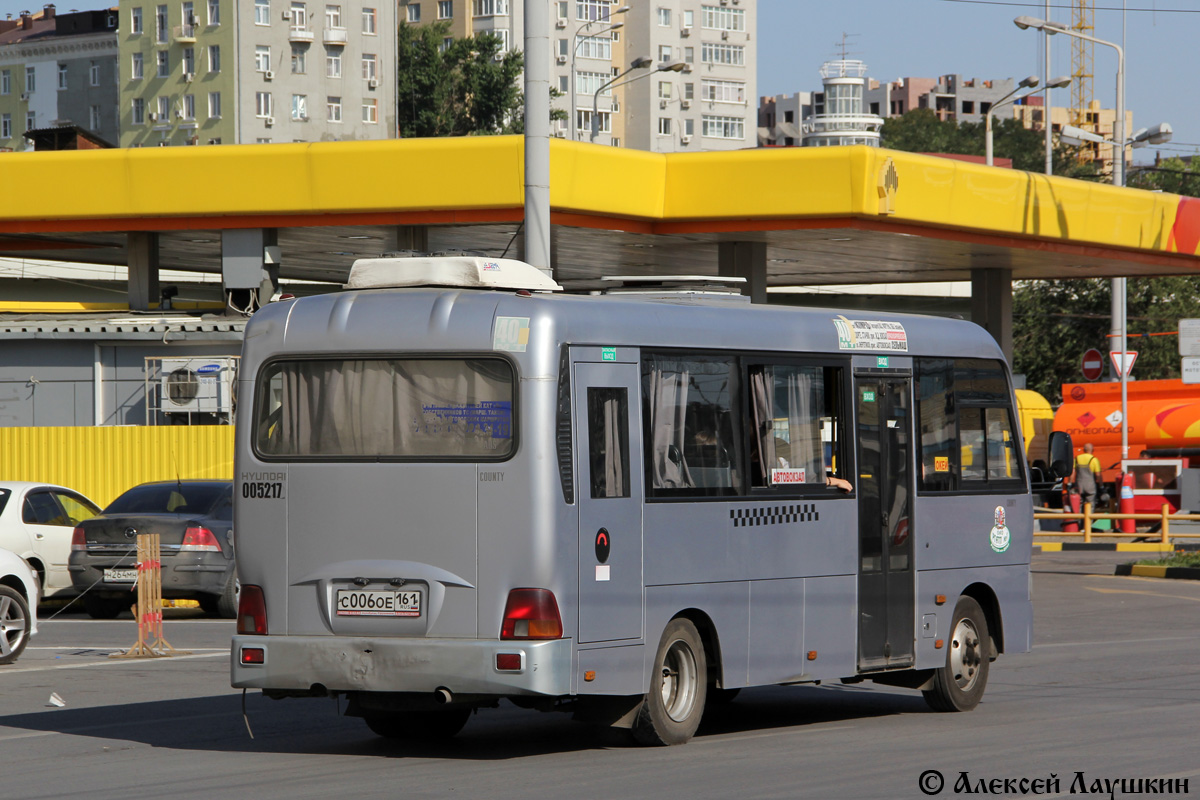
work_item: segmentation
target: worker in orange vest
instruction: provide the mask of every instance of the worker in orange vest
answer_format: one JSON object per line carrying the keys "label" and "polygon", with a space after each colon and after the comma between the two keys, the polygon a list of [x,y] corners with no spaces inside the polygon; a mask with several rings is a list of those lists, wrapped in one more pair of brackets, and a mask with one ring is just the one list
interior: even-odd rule
{"label": "worker in orange vest", "polygon": [[1078,455],[1075,460],[1072,481],[1080,496],[1081,504],[1090,504],[1094,507],[1098,489],[1099,477],[1102,469],[1099,459],[1093,455],[1093,446],[1090,442],[1085,444],[1083,448],[1084,452]]}

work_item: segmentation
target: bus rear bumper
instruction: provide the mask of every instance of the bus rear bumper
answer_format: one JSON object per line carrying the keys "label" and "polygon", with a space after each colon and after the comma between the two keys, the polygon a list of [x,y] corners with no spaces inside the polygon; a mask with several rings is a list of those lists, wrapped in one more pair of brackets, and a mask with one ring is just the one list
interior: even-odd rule
{"label": "bus rear bumper", "polygon": [[[517,642],[353,637],[275,636],[238,635],[233,638],[231,652],[231,685],[236,688],[306,691],[318,686],[330,691],[393,692],[432,692],[445,688],[456,694],[562,696],[570,693],[572,641],[568,639]],[[519,654],[519,670],[500,670],[497,666],[497,654]]]}

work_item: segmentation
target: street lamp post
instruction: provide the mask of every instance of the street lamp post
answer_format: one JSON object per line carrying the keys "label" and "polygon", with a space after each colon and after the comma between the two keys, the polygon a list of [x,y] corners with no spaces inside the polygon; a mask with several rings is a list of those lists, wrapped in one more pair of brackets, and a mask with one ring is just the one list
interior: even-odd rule
{"label": "street lamp post", "polygon": [[[571,59],[570,76],[570,121],[569,125],[570,139],[575,140],[578,136],[577,124],[576,91],[577,76],[576,61],[579,49],[585,40],[599,38],[602,34],[609,33],[624,26],[624,22],[613,22],[608,27],[584,36],[580,36],[580,32],[585,32],[593,25],[602,20],[597,19],[589,21],[575,32],[575,41]],[[611,19],[613,14],[624,14],[630,10],[630,6],[623,6],[610,12],[607,19]]]}
{"label": "street lamp post", "polygon": [[[992,117],[995,110],[1001,106],[1021,100],[1036,93],[1032,90],[1018,97],[1013,97],[1023,88],[1032,88],[1038,86],[1039,78],[1035,76],[1029,76],[1021,81],[1015,89],[991,105],[986,113],[985,126],[985,147],[986,165],[993,166],[993,128]],[[1069,85],[1071,78],[1064,76],[1060,76],[1049,81],[1046,85],[1045,89],[1060,88]]]}
{"label": "street lamp post", "polygon": [[[1027,16],[1017,16],[1013,23],[1019,28],[1041,30],[1048,35],[1061,34],[1110,47],[1117,51],[1118,65],[1116,80],[1116,117],[1114,130],[1113,185],[1124,186],[1124,160],[1126,143],[1125,128],[1125,84],[1124,51],[1120,45],[1070,29],[1058,23]],[[1121,362],[1118,367],[1121,390],[1121,427],[1122,459],[1128,459],[1128,418],[1127,373],[1124,364],[1127,345],[1127,327],[1126,323],[1127,299],[1126,278],[1112,278],[1112,326],[1110,333],[1113,339],[1118,341]]]}
{"label": "street lamp post", "polygon": [[1021,80],[1014,89],[990,105],[985,115],[985,163],[989,166],[993,166],[993,125],[992,120],[994,111],[1001,106],[1013,101],[1016,94],[1023,89],[1037,87],[1040,78],[1031,75]]}
{"label": "street lamp post", "polygon": [[632,62],[628,68],[607,82],[601,85],[594,93],[590,140],[594,142],[599,132],[598,98],[605,89],[613,86],[626,84],[659,72],[680,72],[687,68],[687,63],[680,61],[665,62],[659,65],[652,71],[640,74],[625,81],[620,80],[625,76],[637,69],[643,69],[653,64],[653,59],[649,57],[639,57]]}

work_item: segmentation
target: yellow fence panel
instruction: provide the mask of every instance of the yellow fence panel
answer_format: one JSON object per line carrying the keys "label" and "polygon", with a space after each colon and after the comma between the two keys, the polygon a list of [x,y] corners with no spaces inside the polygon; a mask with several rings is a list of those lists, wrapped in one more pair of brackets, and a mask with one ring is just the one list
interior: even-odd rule
{"label": "yellow fence panel", "polygon": [[234,426],[113,426],[109,427],[0,427],[0,480],[23,480],[59,484],[81,492],[103,507],[132,486],[149,481],[197,478],[232,480],[233,474]]}

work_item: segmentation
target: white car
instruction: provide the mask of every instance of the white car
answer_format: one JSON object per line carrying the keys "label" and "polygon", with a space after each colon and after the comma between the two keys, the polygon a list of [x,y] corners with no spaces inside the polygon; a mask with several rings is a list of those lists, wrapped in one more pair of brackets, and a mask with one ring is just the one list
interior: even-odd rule
{"label": "white car", "polygon": [[72,595],[75,591],[68,568],[73,532],[76,525],[100,513],[96,504],[81,494],[65,487],[34,482],[0,481],[0,548],[10,550],[28,562],[41,586],[41,597],[49,597],[59,593]]}
{"label": "white car", "polygon": [[29,638],[37,632],[36,608],[40,599],[38,582],[31,567],[19,556],[8,550],[0,549],[0,665],[13,663],[27,646]]}

